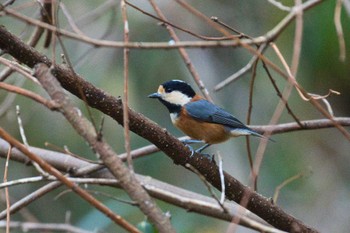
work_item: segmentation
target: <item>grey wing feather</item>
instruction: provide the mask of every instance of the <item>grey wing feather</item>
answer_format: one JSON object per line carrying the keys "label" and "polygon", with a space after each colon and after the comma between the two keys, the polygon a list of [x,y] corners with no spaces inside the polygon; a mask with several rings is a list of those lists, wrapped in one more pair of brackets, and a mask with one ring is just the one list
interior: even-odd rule
{"label": "grey wing feather", "polygon": [[206,100],[198,100],[200,101],[191,102],[185,105],[185,108],[189,115],[199,120],[211,123],[222,124],[228,127],[232,128],[236,128],[247,129],[250,131],[255,132],[249,128],[232,115],[221,108]]}

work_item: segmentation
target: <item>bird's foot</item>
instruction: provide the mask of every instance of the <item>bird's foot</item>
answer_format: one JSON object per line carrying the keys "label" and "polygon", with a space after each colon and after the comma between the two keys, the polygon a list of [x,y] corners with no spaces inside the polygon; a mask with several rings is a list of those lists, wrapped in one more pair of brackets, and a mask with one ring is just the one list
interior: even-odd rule
{"label": "bird's foot", "polygon": [[182,144],[183,142],[185,146],[188,147],[191,152],[190,157],[191,157],[196,153],[202,155],[208,159],[212,162],[215,162],[214,158],[214,154],[212,154],[202,153],[203,150],[210,146],[210,144],[206,144],[199,148],[195,150],[194,150],[192,146],[188,145],[191,143],[202,143],[204,142],[200,140],[188,139],[184,139],[186,140],[181,140]]}
{"label": "bird's foot", "polygon": [[211,162],[212,162],[216,163],[215,158],[215,154],[213,154],[201,153],[196,151],[196,153],[198,153],[209,160]]}
{"label": "bird's foot", "polygon": [[184,143],[184,144],[188,149],[189,147],[190,153],[191,151],[190,157],[192,157],[196,151],[193,149],[193,147],[188,144]]}

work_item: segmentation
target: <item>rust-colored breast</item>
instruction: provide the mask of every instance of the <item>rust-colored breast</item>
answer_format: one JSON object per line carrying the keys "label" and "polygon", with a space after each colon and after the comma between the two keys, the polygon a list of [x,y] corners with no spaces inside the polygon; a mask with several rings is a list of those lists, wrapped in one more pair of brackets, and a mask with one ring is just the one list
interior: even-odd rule
{"label": "rust-colored breast", "polygon": [[207,143],[212,144],[220,143],[221,142],[225,141],[230,138],[230,135],[225,129],[222,125],[204,122],[202,121],[197,121],[190,117],[189,116],[184,110],[182,110],[177,119],[173,122],[176,127],[177,127],[187,135],[193,139],[202,140]]}

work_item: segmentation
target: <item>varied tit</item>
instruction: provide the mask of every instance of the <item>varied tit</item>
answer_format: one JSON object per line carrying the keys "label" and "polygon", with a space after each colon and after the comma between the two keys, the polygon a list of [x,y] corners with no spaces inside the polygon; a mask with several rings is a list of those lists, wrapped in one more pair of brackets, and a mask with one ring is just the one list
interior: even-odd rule
{"label": "varied tit", "polygon": [[169,111],[171,119],[173,124],[191,138],[196,140],[186,140],[185,143],[190,142],[203,142],[206,144],[195,151],[195,152],[199,153],[212,144],[220,143],[225,141],[232,137],[251,135],[263,138],[265,137],[248,127],[232,115],[223,109],[212,103],[195,93],[191,86],[185,82],[180,80],[171,80],[160,85],[157,92],[150,95],[147,97],[159,99],[161,103],[165,105]]}

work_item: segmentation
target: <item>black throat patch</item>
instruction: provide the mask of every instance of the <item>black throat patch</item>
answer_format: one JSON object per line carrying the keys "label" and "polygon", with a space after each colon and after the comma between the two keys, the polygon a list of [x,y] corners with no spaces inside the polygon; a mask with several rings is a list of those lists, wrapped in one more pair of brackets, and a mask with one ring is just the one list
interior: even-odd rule
{"label": "black throat patch", "polygon": [[180,113],[181,111],[181,105],[172,104],[168,102],[161,99],[159,99],[161,103],[165,105],[171,114],[172,113]]}

